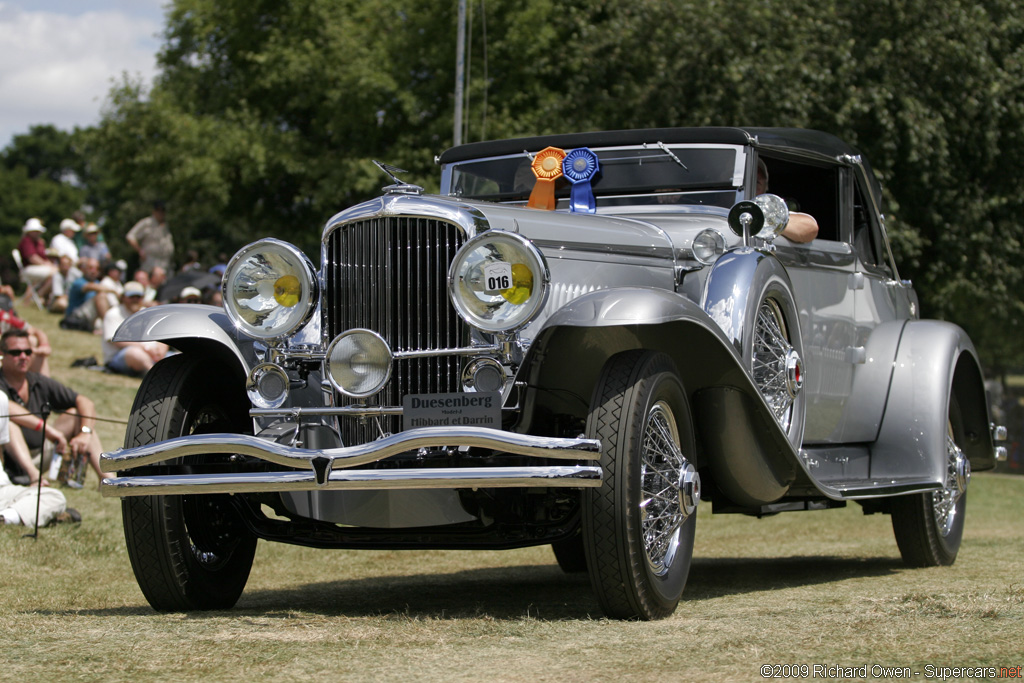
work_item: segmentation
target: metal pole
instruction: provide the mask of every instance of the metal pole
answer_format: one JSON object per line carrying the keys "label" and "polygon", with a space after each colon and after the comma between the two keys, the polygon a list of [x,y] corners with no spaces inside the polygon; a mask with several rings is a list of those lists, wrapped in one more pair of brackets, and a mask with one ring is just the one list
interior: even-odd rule
{"label": "metal pole", "polygon": [[462,130],[464,87],[464,72],[466,29],[466,0],[458,0],[458,19],[457,40],[455,101],[453,145],[462,145]]}
{"label": "metal pole", "polygon": [[42,430],[43,436],[43,446],[41,450],[39,472],[37,483],[37,501],[34,530],[32,534],[26,534],[22,537],[30,537],[38,540],[39,518],[43,475],[44,467],[48,467],[43,461],[43,455],[46,450],[45,446],[46,440],[46,422],[50,413],[50,405],[47,401],[41,408],[40,415],[43,422]]}

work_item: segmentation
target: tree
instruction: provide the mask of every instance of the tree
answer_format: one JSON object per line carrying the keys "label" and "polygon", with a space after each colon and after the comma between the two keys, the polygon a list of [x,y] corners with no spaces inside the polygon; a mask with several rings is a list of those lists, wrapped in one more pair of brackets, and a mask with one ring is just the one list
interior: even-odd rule
{"label": "tree", "polygon": [[[925,315],[958,321],[968,329],[991,367],[1024,366],[1024,349],[1014,342],[1023,323],[1020,210],[1024,171],[1018,163],[1024,140],[1024,25],[1013,0],[950,0],[939,5],[921,0],[866,0],[862,2],[757,0],[738,7],[707,0],[567,0],[560,2],[491,0],[471,3],[473,48],[469,77],[468,140],[565,131],[683,125],[754,125],[807,127],[827,130],[860,147],[876,168],[884,187],[901,274],[917,281]],[[451,142],[455,4],[421,0],[292,0],[178,0],[170,7],[158,79],[150,93],[127,81],[113,91],[102,124],[88,135],[86,182],[114,223],[127,229],[153,197],[169,200],[171,224],[180,246],[230,252],[256,236],[283,235],[315,254],[321,225],[336,211],[376,194],[387,181],[369,162],[374,157],[409,169],[408,180],[437,189],[432,157]]]}

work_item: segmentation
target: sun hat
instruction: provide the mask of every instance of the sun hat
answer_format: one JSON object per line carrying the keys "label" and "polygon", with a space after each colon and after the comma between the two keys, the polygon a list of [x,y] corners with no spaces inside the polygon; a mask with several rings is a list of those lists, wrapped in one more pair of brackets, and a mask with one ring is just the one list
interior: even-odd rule
{"label": "sun hat", "polygon": [[135,280],[126,282],[123,288],[123,294],[125,297],[136,296],[144,296],[145,292],[144,286]]}
{"label": "sun hat", "polygon": [[77,222],[69,218],[64,218],[61,222],[59,227],[61,231],[69,229],[77,233],[81,228]]}
{"label": "sun hat", "polygon": [[45,228],[39,218],[34,217],[27,220],[22,229],[24,235],[25,234],[35,231],[41,232],[45,232]]}
{"label": "sun hat", "polygon": [[98,233],[99,229],[96,223],[90,223],[84,228],[84,233],[87,234]]}

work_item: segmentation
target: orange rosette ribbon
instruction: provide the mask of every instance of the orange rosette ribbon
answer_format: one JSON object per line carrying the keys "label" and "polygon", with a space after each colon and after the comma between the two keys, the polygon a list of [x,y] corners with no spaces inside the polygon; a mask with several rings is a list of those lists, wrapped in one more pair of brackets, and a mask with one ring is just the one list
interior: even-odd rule
{"label": "orange rosette ribbon", "polygon": [[555,187],[557,179],[563,176],[562,163],[566,155],[564,150],[553,147],[547,147],[536,155],[532,161],[531,168],[537,179],[528,202],[528,207],[538,209],[551,211],[556,208]]}

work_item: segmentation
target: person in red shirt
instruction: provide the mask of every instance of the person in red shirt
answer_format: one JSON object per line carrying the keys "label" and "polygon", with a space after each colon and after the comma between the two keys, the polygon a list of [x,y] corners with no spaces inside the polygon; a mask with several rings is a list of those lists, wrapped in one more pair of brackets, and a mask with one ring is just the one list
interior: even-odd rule
{"label": "person in red shirt", "polygon": [[23,227],[23,236],[18,245],[24,267],[22,275],[44,301],[48,296],[52,278],[57,269],[48,257],[46,251],[47,247],[43,235],[45,228],[38,218],[29,218]]}

